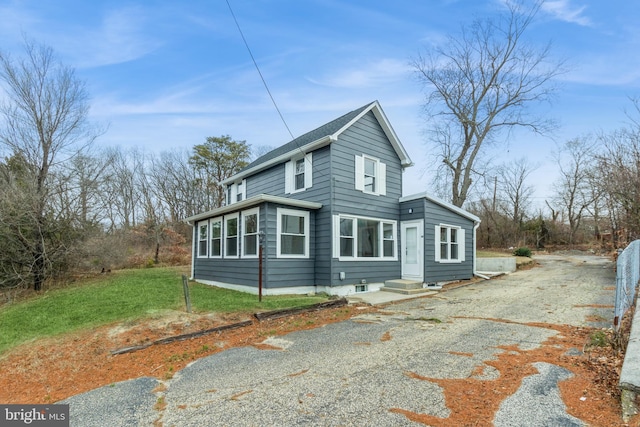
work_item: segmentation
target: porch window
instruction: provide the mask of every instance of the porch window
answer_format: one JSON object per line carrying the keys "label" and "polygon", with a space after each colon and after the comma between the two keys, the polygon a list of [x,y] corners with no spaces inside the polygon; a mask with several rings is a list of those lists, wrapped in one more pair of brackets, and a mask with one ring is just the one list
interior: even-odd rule
{"label": "porch window", "polygon": [[277,229],[278,240],[277,241],[277,249],[278,257],[283,258],[309,258],[309,212],[278,208],[277,213],[278,218]]}
{"label": "porch window", "polygon": [[210,251],[210,257],[216,258],[220,258],[222,255],[222,218],[215,218],[210,221],[211,238]]}
{"label": "porch window", "polygon": [[208,226],[207,222],[199,224],[198,231],[198,257],[207,257],[208,241],[207,243],[208,237]]}
{"label": "porch window", "polygon": [[225,257],[232,258],[238,257],[238,213],[230,216],[225,216]]}
{"label": "porch window", "polygon": [[243,257],[255,257],[258,255],[259,237],[259,211],[257,208],[242,212],[243,224],[242,228],[243,242]]}
{"label": "porch window", "polygon": [[456,263],[463,262],[465,259],[464,249],[465,243],[465,230],[458,226],[454,226],[442,224],[435,226],[435,261],[443,263]]}
{"label": "porch window", "polygon": [[338,215],[334,217],[335,225],[334,240],[336,243],[334,250],[334,256],[343,259],[386,259],[391,260],[396,259],[396,231],[397,225],[396,221],[387,221],[374,218],[355,217],[349,216]]}

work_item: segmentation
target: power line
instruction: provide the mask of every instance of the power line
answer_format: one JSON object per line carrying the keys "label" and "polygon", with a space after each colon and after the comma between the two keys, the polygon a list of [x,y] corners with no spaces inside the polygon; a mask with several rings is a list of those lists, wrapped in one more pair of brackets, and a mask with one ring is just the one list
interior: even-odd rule
{"label": "power line", "polygon": [[284,125],[290,135],[292,140],[295,139],[284,118],[268,86],[254,57],[246,39],[238,22],[230,4],[229,0],[225,0],[244,43],[247,49],[257,71],[270,98]]}

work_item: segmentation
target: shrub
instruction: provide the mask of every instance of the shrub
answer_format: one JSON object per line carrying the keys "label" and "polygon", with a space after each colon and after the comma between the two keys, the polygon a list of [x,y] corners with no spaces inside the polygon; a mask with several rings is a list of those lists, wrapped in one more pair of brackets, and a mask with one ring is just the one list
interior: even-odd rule
{"label": "shrub", "polygon": [[529,248],[525,247],[520,247],[515,250],[513,254],[516,256],[527,257],[531,257],[531,251]]}

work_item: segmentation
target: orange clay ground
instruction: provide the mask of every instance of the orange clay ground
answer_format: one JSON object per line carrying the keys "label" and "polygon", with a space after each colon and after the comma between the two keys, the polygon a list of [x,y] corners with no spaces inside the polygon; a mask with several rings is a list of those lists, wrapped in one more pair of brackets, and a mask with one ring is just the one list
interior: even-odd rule
{"label": "orange clay ground", "polygon": [[[157,318],[140,322],[107,326],[94,330],[28,343],[0,357],[0,403],[50,403],[102,386],[137,377],[150,376],[165,380],[192,361],[233,347],[248,346],[263,348],[260,343],[268,337],[344,320],[375,308],[348,306],[290,316],[280,319],[253,323],[249,326],[167,344],[154,345],[139,351],[112,356],[109,351],[141,344],[168,336],[192,332],[251,319],[249,314],[217,317],[173,312]],[[407,376],[439,384],[443,388],[451,416],[445,419],[394,408],[389,410],[404,415],[410,420],[432,426],[489,426],[501,402],[518,389],[523,378],[536,373],[531,363],[546,362],[563,367],[575,373],[572,378],[560,383],[561,394],[570,414],[593,426],[640,426],[636,418],[626,425],[621,418],[619,392],[617,387],[622,355],[614,353],[610,346],[591,348],[587,346],[592,329],[543,324],[531,324],[559,331],[540,348],[525,351],[515,347],[504,347],[497,360],[484,362],[500,371],[499,379],[485,380],[472,377],[465,379],[446,379],[424,378],[413,372],[404,372]],[[570,348],[586,349],[585,355],[578,357],[565,355]],[[393,334],[387,333],[380,337],[380,341],[393,341]]]}

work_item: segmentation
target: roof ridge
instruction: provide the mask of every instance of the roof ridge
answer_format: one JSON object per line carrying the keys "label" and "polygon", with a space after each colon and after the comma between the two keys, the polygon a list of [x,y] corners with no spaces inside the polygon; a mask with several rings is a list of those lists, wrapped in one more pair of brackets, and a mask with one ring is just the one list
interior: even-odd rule
{"label": "roof ridge", "polygon": [[375,103],[377,101],[373,101],[368,104],[346,113],[341,116],[315,128],[272,150],[256,159],[244,168],[237,173],[239,173],[279,156],[280,155],[300,148],[308,143],[315,141],[319,139],[333,134],[340,129],[355,117]]}

